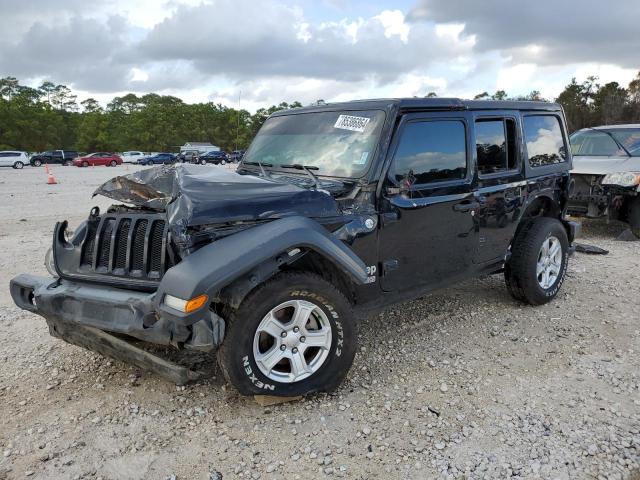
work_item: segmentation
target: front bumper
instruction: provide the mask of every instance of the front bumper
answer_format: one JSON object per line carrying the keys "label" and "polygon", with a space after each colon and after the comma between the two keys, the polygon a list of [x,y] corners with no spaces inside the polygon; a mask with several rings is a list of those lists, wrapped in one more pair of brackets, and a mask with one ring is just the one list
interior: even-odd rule
{"label": "front bumper", "polygon": [[224,321],[211,310],[204,308],[190,315],[169,312],[168,307],[158,305],[155,294],[151,294],[74,282],[58,279],[22,274],[12,279],[10,283],[10,292],[15,303],[22,308],[40,315],[46,319],[52,335],[63,338],[56,329],[57,323],[75,324],[113,333],[123,334],[152,343],[163,345],[172,345],[206,351],[213,350],[222,340],[224,333]]}

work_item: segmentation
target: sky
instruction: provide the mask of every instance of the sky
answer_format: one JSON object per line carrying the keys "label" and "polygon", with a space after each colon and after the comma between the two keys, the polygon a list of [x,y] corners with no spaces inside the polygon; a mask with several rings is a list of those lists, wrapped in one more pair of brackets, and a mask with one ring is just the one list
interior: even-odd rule
{"label": "sky", "polygon": [[554,99],[574,76],[579,81],[596,74],[602,83],[616,81],[626,86],[640,70],[640,0],[618,0],[607,4],[597,0],[539,0],[532,2],[505,0],[136,0],[0,0],[0,77],[13,76],[34,87],[46,80],[71,86],[80,101],[91,96],[105,104],[115,96],[130,92],[174,95],[188,102],[213,102],[253,110],[282,102],[340,101],[365,98],[423,96],[432,91],[441,96],[473,97],[480,92],[502,90],[515,97],[538,89],[545,98]]}

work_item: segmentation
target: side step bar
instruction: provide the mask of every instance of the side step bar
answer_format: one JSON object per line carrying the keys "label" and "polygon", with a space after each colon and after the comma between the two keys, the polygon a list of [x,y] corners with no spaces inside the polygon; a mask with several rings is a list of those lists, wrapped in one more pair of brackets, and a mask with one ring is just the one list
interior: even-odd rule
{"label": "side step bar", "polygon": [[202,373],[191,370],[186,367],[173,363],[133,345],[125,340],[98,329],[77,324],[72,324],[59,320],[54,321],[47,319],[51,335],[62,339],[69,343],[86,348],[114,359],[131,364],[154,373],[178,385],[184,385],[190,382],[195,381],[203,377]]}

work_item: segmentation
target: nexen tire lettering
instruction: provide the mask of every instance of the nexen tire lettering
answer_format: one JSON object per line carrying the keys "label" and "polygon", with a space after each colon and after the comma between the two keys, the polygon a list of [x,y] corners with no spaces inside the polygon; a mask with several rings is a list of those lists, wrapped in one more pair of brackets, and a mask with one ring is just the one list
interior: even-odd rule
{"label": "nexen tire lettering", "polygon": [[250,364],[248,356],[243,356],[243,366],[246,373],[249,379],[257,388],[274,391],[275,389],[275,385],[269,384],[264,383],[257,378],[253,372]]}

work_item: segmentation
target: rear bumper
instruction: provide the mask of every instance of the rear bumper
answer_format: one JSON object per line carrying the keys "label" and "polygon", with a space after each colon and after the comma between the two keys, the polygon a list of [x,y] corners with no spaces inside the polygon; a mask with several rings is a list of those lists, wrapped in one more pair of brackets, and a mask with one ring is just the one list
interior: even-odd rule
{"label": "rear bumper", "polygon": [[103,331],[128,335],[135,338],[156,344],[182,346],[208,351],[216,347],[222,340],[224,332],[224,321],[213,312],[207,309],[201,309],[196,315],[182,316],[171,314],[164,308],[158,308],[154,294],[138,292],[44,277],[22,274],[12,279],[10,283],[10,292],[15,303],[22,308],[40,315],[46,319],[52,335],[65,338],[56,333],[55,325],[61,322],[95,328]]}

